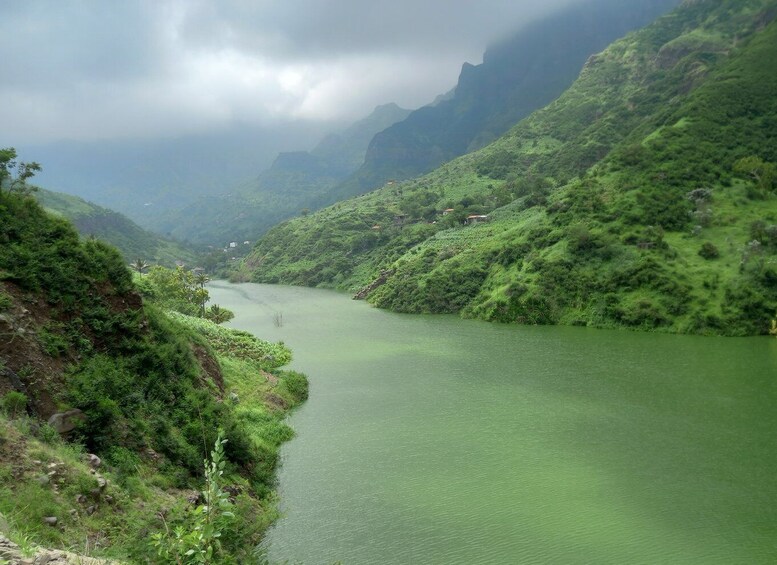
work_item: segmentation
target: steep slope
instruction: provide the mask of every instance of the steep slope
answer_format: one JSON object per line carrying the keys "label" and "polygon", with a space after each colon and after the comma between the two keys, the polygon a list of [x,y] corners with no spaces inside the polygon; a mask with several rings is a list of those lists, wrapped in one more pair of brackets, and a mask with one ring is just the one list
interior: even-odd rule
{"label": "steep slope", "polygon": [[[482,150],[456,160],[415,181],[393,185],[276,228],[260,241],[244,266],[256,280],[354,288],[375,281],[363,292],[378,306],[411,312],[458,312],[491,320],[633,327],[695,333],[763,334],[777,304],[777,273],[775,269],[777,202],[773,193],[777,152],[777,59],[771,55],[777,51],[777,4],[774,0],[722,1],[689,1],[645,29],[625,37],[589,60],[575,84],[554,103],[528,117],[501,139]],[[474,214],[489,214],[485,224],[462,226],[462,219]]]}
{"label": "steep slope", "polygon": [[319,208],[320,195],[356,170],[363,161],[369,142],[376,133],[405,118],[411,112],[394,104],[387,104],[376,108],[369,116],[356,122],[341,132],[326,136],[311,151],[287,152],[279,154],[269,169],[261,173],[256,180],[244,183],[226,195],[203,197],[182,209],[151,217],[149,221],[156,231],[184,240],[198,243],[221,244],[228,241],[253,240],[272,226],[307,209]]}
{"label": "steep slope", "polygon": [[163,238],[145,230],[125,216],[117,212],[101,207],[75,196],[39,189],[35,194],[36,198],[48,211],[61,216],[70,221],[83,237],[94,236],[117,248],[128,262],[140,258],[150,262],[161,263],[169,266],[180,260],[189,263],[193,260],[194,253],[180,244]]}
{"label": "steep slope", "polygon": [[573,82],[587,58],[630,30],[639,28],[678,4],[680,0],[651,0],[638,3],[625,3],[618,0],[587,0],[567,8],[555,15],[528,27],[509,39],[488,49],[481,64],[476,66],[465,63],[456,88],[451,98],[415,111],[405,120],[376,135],[370,144],[364,165],[344,184],[333,189],[327,199],[327,204],[376,188],[391,179],[408,179],[430,171],[449,160],[482,147],[500,136],[525,116],[555,99]]}
{"label": "steep slope", "polygon": [[[231,488],[223,503],[238,515],[234,523],[210,524],[223,535],[213,557],[219,562],[243,562],[252,552],[260,534],[274,516],[273,476],[280,443],[290,438],[292,431],[282,423],[284,410],[305,398],[305,377],[276,370],[291,357],[287,348],[181,315],[173,318],[142,300],[119,252],[98,240],[83,240],[66,220],[46,213],[33,198],[5,192],[0,193],[0,532],[18,543],[55,547],[79,547],[135,562],[161,562],[149,541],[152,533],[158,533],[165,548],[200,551],[203,530],[193,530],[199,496],[204,463],[221,429],[228,442],[224,450],[230,465],[221,467],[220,488]],[[223,400],[234,390],[251,394],[241,406]],[[179,529],[188,539],[172,541],[166,532]],[[273,370],[274,389],[262,377]]]}

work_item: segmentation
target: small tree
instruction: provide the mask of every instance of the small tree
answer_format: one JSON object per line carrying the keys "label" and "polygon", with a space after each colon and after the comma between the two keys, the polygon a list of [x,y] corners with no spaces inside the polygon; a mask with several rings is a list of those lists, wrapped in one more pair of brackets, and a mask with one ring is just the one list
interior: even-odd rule
{"label": "small tree", "polygon": [[234,518],[233,507],[228,495],[223,489],[223,475],[226,462],[223,445],[228,441],[222,437],[224,432],[220,430],[209,460],[204,460],[205,480],[205,488],[202,492],[204,503],[195,509],[188,524],[176,527],[171,534],[169,530],[164,534],[159,533],[152,536],[152,544],[156,547],[158,555],[167,562],[182,564],[208,564],[220,562],[219,556],[221,548],[220,538],[226,523]]}
{"label": "small tree", "polygon": [[130,264],[130,268],[131,268],[141,275],[142,275],[144,270],[148,269],[150,265],[142,259],[138,258]]}
{"label": "small tree", "polygon": [[0,195],[5,187],[10,192],[14,192],[25,195],[37,190],[37,187],[28,184],[28,180],[32,178],[36,173],[41,171],[42,167],[36,162],[17,162],[17,154],[14,148],[0,149]]}
{"label": "small tree", "polygon": [[765,193],[773,189],[774,185],[777,180],[777,168],[774,164],[767,162],[756,156],[748,156],[737,161],[732,168],[734,172],[752,179],[761,193]]}
{"label": "small tree", "polygon": [[210,280],[206,273],[199,273],[195,275],[195,283],[199,285],[200,289],[200,317],[205,317],[205,304],[209,298],[208,294],[204,287]]}
{"label": "small tree", "polygon": [[215,323],[218,324],[224,323],[234,318],[234,313],[226,308],[223,308],[216,304],[213,304],[205,313],[205,317]]}

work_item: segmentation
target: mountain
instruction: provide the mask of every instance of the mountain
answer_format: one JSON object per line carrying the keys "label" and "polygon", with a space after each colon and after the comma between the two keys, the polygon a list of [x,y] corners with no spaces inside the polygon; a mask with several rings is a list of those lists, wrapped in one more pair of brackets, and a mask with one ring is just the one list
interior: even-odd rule
{"label": "mountain", "polygon": [[450,97],[437,100],[435,104],[415,111],[406,119],[379,133],[370,143],[364,164],[348,181],[336,187],[327,195],[326,204],[376,188],[391,179],[408,179],[430,171],[445,162],[486,145],[504,133],[525,116],[555,99],[572,83],[588,57],[628,31],[641,27],[678,4],[680,0],[648,0],[638,3],[625,3],[618,0],[586,0],[530,26],[487,50],[481,65],[464,64],[456,87]]}
{"label": "mountain", "polygon": [[298,146],[311,138],[317,138],[332,128],[332,124],[285,123],[258,127],[239,125],[216,132],[184,135],[175,138],[80,141],[67,140],[47,144],[18,147],[31,160],[46,164],[45,168],[37,177],[39,183],[54,190],[78,196],[126,215],[147,229],[155,229],[151,222],[153,216],[184,206],[202,196],[227,193],[230,187],[252,178],[271,163],[279,149]]}
{"label": "mountain", "polygon": [[158,263],[170,266],[175,265],[176,261],[191,263],[194,258],[194,252],[178,243],[161,237],[145,230],[125,216],[109,209],[101,207],[75,196],[40,189],[34,193],[38,201],[50,212],[63,217],[71,222],[83,237],[94,236],[117,248],[128,262],[140,258],[148,262]]}
{"label": "mountain", "polygon": [[777,2],[773,0],[688,0],[674,11],[589,58],[575,83],[551,104],[531,114],[497,141],[415,180],[398,183],[278,226],[265,235],[245,261],[241,275],[257,281],[329,286],[357,291],[377,306],[405,312],[456,312],[493,321],[637,328],[676,332],[742,335],[765,333],[777,306],[777,118]]}
{"label": "mountain", "polygon": [[387,104],[376,108],[369,116],[356,122],[341,132],[327,135],[310,151],[285,152],[278,155],[270,168],[251,181],[243,183],[226,195],[205,196],[175,211],[166,211],[162,214],[150,214],[148,223],[155,231],[196,243],[222,244],[229,241],[253,240],[272,226],[307,209],[318,207],[317,202],[321,194],[356,170],[363,161],[369,142],[376,133],[405,118],[411,112],[394,104]]}

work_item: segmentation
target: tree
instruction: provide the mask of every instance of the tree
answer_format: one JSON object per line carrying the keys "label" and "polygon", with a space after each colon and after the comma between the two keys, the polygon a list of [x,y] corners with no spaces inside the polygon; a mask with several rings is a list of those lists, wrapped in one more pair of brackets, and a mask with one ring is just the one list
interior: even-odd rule
{"label": "tree", "polygon": [[763,193],[765,193],[773,189],[774,185],[777,180],[777,168],[774,164],[767,162],[756,156],[748,156],[737,161],[733,167],[733,171],[741,175],[747,176],[755,182],[758,189]]}
{"label": "tree", "polygon": [[209,299],[208,290],[204,288],[204,282],[201,286],[192,272],[180,267],[169,269],[158,265],[150,268],[146,281],[155,299],[161,306],[187,315],[196,316],[203,314],[203,306]]}
{"label": "tree", "polygon": [[142,275],[144,270],[149,268],[150,265],[143,260],[138,258],[130,264],[130,267],[141,275]]}
{"label": "tree", "polygon": [[228,321],[234,318],[234,313],[226,308],[223,308],[216,304],[214,304],[209,308],[205,314],[206,318],[217,324],[220,324]]}
{"label": "tree", "polygon": [[33,177],[36,173],[41,171],[42,167],[36,162],[16,162],[17,154],[15,148],[5,148],[0,150],[0,195],[5,186],[9,192],[15,192],[25,195],[37,190],[37,187],[28,184],[28,180]]}
{"label": "tree", "polygon": [[204,287],[210,280],[206,273],[199,273],[195,275],[195,283],[200,286],[200,300],[201,298],[200,307],[200,317],[205,317],[205,304],[209,298],[208,294]]}

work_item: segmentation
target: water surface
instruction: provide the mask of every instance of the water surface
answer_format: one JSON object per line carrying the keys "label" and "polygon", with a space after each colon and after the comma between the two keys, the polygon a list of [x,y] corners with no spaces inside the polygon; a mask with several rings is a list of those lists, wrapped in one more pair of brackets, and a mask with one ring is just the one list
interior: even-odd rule
{"label": "water surface", "polygon": [[[268,534],[269,557],[312,565],[341,561],[345,564],[682,563],[777,563],[777,339],[708,338],[572,328],[505,326],[444,316],[400,315],[374,309],[339,293],[314,289],[216,282],[209,286],[212,300],[237,312],[231,326],[252,331],[262,338],[285,341],[295,352],[291,367],[309,374],[311,399],[289,419],[298,436],[284,447],[279,489],[284,516]],[[282,313],[283,326],[275,326],[275,313]]]}

